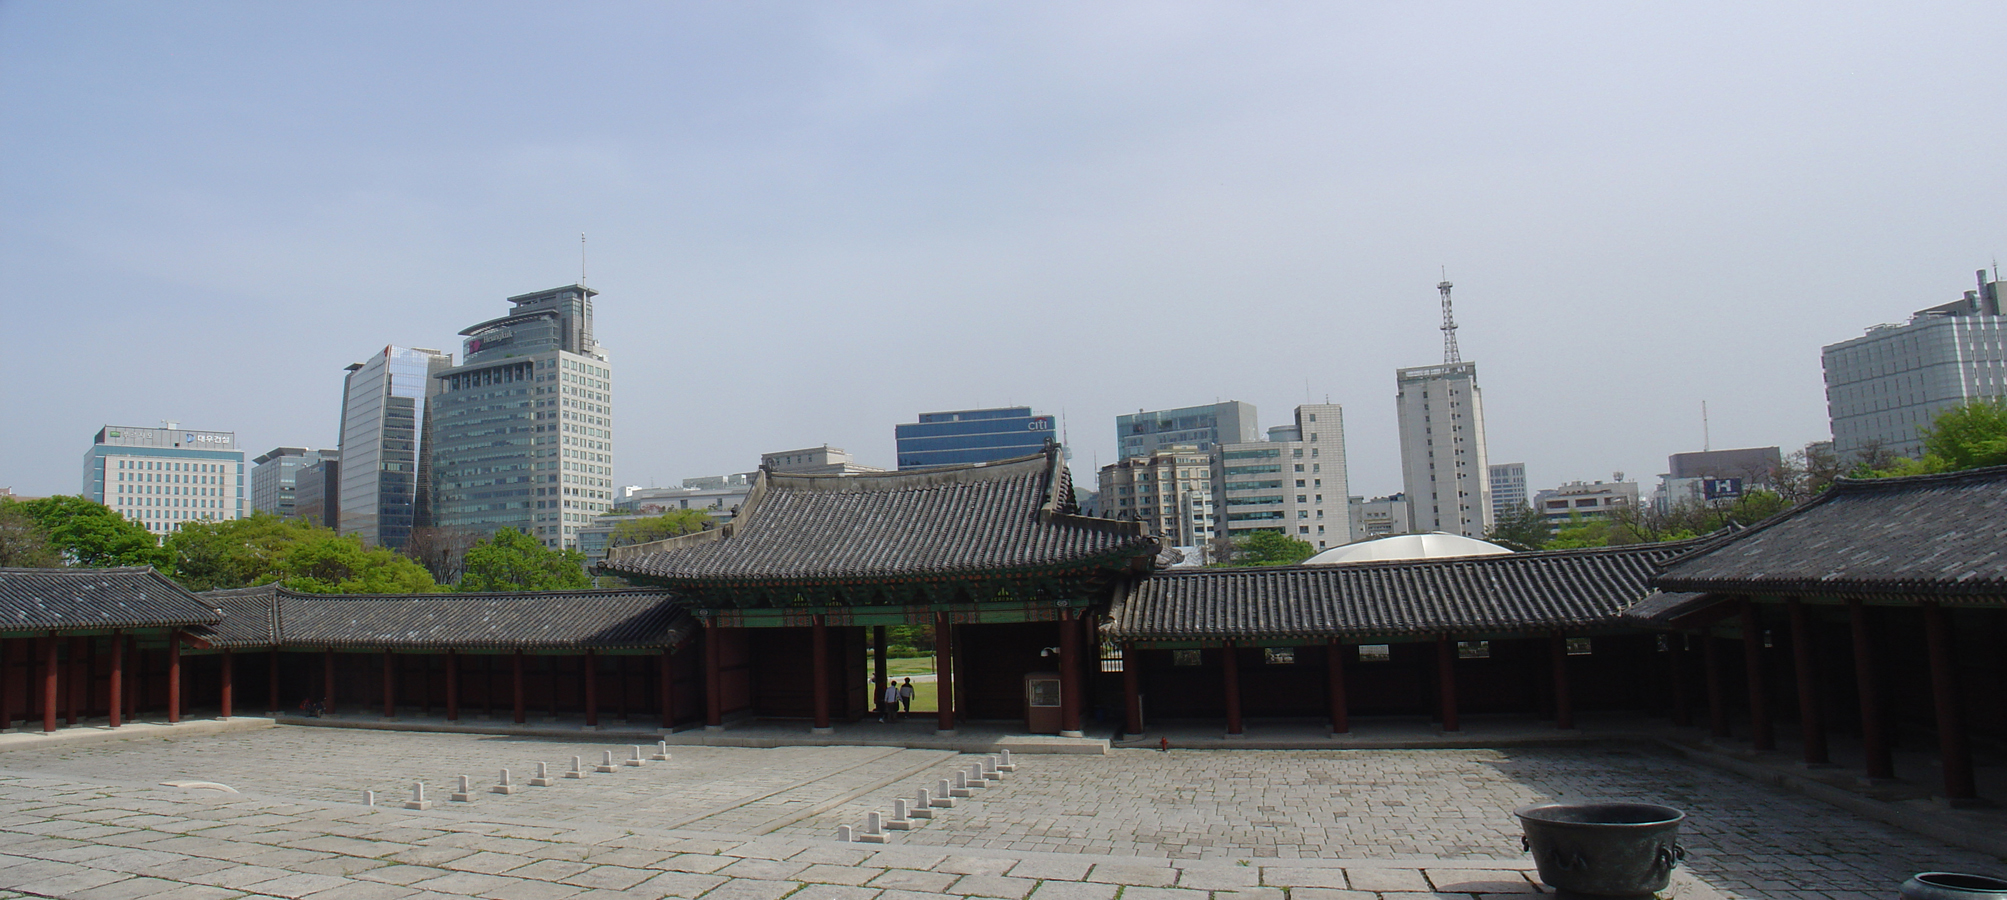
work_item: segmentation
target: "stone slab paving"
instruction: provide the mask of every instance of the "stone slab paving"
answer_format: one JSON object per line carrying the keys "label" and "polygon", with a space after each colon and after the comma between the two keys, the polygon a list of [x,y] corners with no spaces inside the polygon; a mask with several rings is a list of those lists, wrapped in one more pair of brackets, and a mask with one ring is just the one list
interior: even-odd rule
{"label": "stone slab paving", "polygon": [[[1536,892],[1509,809],[1538,800],[1626,796],[1687,808],[1689,865],[1675,886],[1682,897],[1887,897],[1908,873],[1933,868],[1998,873],[2007,866],[1652,750],[1603,746],[1511,750],[1119,752],[1105,757],[1019,756],[1019,771],[885,845],[836,844],[833,832],[974,758],[891,748],[678,748],[674,760],[461,803],[444,802],[451,775],[509,765],[527,779],[530,760],[595,762],[607,745],[488,737],[287,729],[8,753],[0,759],[0,892],[110,900],[132,897],[522,898],[700,897],[704,900],[913,900],[966,897],[1012,900],[1345,900],[1430,896],[1498,896]],[[399,802],[412,779],[425,779],[438,806],[424,812],[356,804],[361,787],[374,785]],[[162,780],[223,781],[245,792],[236,795],[155,787]]]}

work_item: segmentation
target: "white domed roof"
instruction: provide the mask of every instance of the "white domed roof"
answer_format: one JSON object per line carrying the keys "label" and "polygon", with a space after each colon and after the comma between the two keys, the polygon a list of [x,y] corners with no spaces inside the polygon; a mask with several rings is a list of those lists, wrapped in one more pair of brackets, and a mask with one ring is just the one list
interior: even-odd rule
{"label": "white domed roof", "polygon": [[1327,550],[1305,560],[1305,564],[1329,564],[1494,555],[1512,553],[1510,549],[1496,544],[1448,533],[1437,532],[1426,534],[1406,534],[1359,542]]}

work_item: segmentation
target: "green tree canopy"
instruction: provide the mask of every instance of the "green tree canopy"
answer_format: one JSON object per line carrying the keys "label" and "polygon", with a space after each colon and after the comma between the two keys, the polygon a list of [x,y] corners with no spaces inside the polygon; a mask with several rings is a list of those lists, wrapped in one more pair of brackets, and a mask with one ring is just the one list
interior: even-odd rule
{"label": "green tree canopy", "polygon": [[243,519],[186,523],[167,538],[165,548],[172,555],[176,580],[193,592],[251,586],[278,574],[283,555],[296,544],[335,536],[332,530],[301,520],[285,520],[264,511]]}
{"label": "green tree canopy", "polygon": [[152,533],[107,506],[81,496],[63,495],[20,502],[21,507],[49,537],[55,548],[69,565],[85,567],[151,566],[171,575],[171,557]]}
{"label": "green tree canopy", "polygon": [[1605,518],[1584,519],[1578,515],[1573,515],[1569,524],[1561,527],[1543,548],[1551,550],[1610,546],[1612,540],[1612,522]]}
{"label": "green tree canopy", "polygon": [[1530,505],[1523,502],[1495,522],[1493,527],[1486,535],[1486,540],[1518,551],[1536,551],[1542,549],[1551,538],[1548,522]]}
{"label": "green tree canopy", "polygon": [[2007,464],[2007,397],[1989,400],[1979,400],[1941,412],[1923,432],[1925,460],[1933,471],[1952,471]]}
{"label": "green tree canopy", "polygon": [[429,593],[443,590],[419,563],[386,548],[364,546],[358,535],[339,536],[322,529],[311,536],[288,544],[280,554],[274,568],[257,579],[258,584],[277,582],[288,589],[309,593],[357,593],[380,594]]}
{"label": "green tree canopy", "polygon": [[9,498],[0,498],[0,567],[49,568],[62,566],[62,556],[47,533],[26,510],[23,503]]}
{"label": "green tree canopy", "polygon": [[1296,539],[1277,531],[1260,530],[1234,539],[1233,565],[1286,565],[1300,562],[1317,552],[1310,543]]}
{"label": "green tree canopy", "polygon": [[691,509],[670,510],[658,516],[633,519],[621,522],[616,526],[611,536],[611,545],[620,546],[651,542],[703,530],[711,519],[705,510]]}
{"label": "green tree canopy", "polygon": [[532,537],[505,527],[467,551],[464,564],[464,573],[457,587],[461,592],[488,592],[542,590],[582,590],[592,587],[591,579],[584,570],[585,556],[576,550],[552,550]]}

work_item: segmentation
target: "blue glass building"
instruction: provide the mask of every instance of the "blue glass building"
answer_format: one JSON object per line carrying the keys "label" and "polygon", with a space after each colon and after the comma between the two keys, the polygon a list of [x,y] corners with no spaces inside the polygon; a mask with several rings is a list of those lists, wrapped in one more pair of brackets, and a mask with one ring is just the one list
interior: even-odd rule
{"label": "blue glass building", "polygon": [[1054,416],[1034,415],[1029,407],[1001,408],[921,413],[918,422],[896,425],[897,465],[900,471],[1000,460],[1041,452],[1048,440],[1056,440]]}

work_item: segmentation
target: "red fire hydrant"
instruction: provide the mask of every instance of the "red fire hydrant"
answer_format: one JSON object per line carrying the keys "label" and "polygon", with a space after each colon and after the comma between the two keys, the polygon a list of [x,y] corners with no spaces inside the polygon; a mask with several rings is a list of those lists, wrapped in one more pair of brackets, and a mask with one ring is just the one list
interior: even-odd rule
{"label": "red fire hydrant", "polygon": [[1169,743],[1167,735],[1166,737],[1160,737],[1160,752],[1167,752],[1169,748]]}

